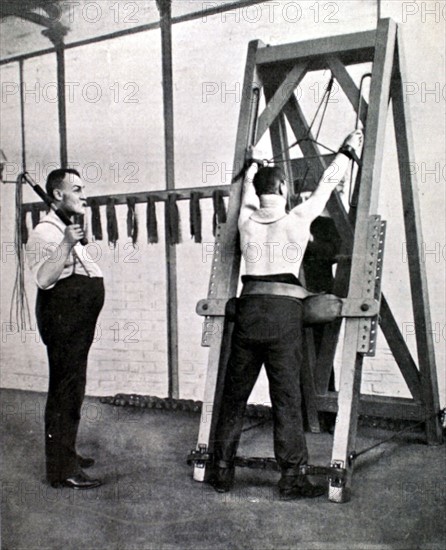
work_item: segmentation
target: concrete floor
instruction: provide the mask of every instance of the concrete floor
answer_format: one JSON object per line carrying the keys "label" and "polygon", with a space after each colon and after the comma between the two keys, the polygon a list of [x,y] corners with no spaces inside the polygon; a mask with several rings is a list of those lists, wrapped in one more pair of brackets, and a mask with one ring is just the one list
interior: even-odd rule
{"label": "concrete floor", "polygon": [[[103,487],[83,492],[66,489],[52,489],[45,483],[43,455],[43,418],[45,394],[2,389],[2,549],[105,549],[109,550],[228,549],[324,549],[444,549],[446,544],[445,505],[446,501],[445,446],[431,447],[423,444],[420,435],[405,435],[358,458],[355,468],[352,501],[344,504],[332,504],[325,498],[287,502],[279,501],[276,487],[278,473],[243,469],[237,470],[236,486],[231,493],[219,495],[209,486],[193,481],[185,459],[188,451],[195,446],[199,416],[192,413],[113,407],[88,397],[85,402],[79,441],[82,454],[95,457],[97,464],[90,472],[104,479]],[[253,456],[272,456],[271,424],[245,432],[239,454]],[[311,463],[325,465],[329,462],[332,437],[328,434],[308,434]],[[390,434],[362,427],[356,444],[359,451]]]}

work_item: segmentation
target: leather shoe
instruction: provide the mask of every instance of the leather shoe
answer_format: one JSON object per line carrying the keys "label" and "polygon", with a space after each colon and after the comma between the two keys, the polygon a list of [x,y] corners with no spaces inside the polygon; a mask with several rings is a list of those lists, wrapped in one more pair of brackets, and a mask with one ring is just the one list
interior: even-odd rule
{"label": "leather shoe", "polygon": [[233,486],[234,480],[235,470],[234,466],[222,468],[223,467],[216,467],[214,473],[211,483],[215,490],[220,493],[224,493],[230,491]]}
{"label": "leather shoe", "polygon": [[83,457],[79,455],[77,455],[77,460],[79,465],[82,469],[86,469],[91,467],[95,464],[95,460],[92,458],[87,457]]}
{"label": "leather shoe", "polygon": [[283,476],[279,482],[279,491],[281,500],[293,500],[303,498],[315,498],[323,495],[327,492],[324,486],[311,483],[305,476],[297,476]]}
{"label": "leather shoe", "polygon": [[84,472],[80,472],[66,478],[62,480],[50,482],[53,488],[66,487],[77,489],[89,489],[98,487],[102,484],[101,480],[97,479],[92,479],[88,477]]}

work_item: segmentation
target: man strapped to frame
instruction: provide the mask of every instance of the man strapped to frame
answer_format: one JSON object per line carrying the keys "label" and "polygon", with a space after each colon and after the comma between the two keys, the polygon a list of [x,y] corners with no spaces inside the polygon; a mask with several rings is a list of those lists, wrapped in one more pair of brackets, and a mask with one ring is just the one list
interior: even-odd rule
{"label": "man strapped to frame", "polygon": [[[282,169],[278,167],[259,167],[254,160],[246,173],[238,223],[242,255],[245,261],[246,273],[242,278],[243,288],[238,300],[233,337],[214,443],[215,458],[212,482],[218,492],[230,491],[234,478],[234,462],[241,433],[246,405],[263,363],[268,377],[274,424],[274,453],[282,474],[279,483],[280,496],[284,499],[319,496],[326,491],[323,487],[311,484],[298,470],[309,461],[303,427],[299,376],[302,357],[302,323],[303,301],[310,293],[300,283],[298,278],[303,256],[310,238],[310,225],[323,211],[334,189],[343,183],[353,151],[359,158],[364,135],[358,130],[349,134],[333,162],[324,173],[316,189],[308,199],[287,213],[287,188]],[[255,150],[251,150],[252,159],[261,158]]]}

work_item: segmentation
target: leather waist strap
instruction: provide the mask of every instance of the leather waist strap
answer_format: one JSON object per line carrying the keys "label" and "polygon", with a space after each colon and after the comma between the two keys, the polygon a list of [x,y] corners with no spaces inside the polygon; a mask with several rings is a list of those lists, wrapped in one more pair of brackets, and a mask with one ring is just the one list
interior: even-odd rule
{"label": "leather waist strap", "polygon": [[304,299],[315,294],[304,288],[304,287],[292,284],[277,282],[255,281],[247,281],[243,286],[241,296],[248,295],[273,295],[291,297],[299,299]]}

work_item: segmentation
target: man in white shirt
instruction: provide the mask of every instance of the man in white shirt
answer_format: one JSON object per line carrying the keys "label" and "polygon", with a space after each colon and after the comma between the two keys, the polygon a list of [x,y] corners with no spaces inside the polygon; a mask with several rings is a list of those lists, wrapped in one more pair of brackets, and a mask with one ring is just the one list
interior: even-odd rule
{"label": "man in white shirt", "polygon": [[257,163],[251,164],[245,179],[238,223],[242,256],[245,260],[246,274],[242,277],[243,289],[238,301],[231,349],[214,443],[214,487],[219,492],[230,491],[234,477],[234,462],[243,424],[243,417],[247,401],[263,364],[268,375],[274,422],[274,453],[282,474],[279,484],[280,495],[284,499],[321,496],[326,488],[310,483],[300,472],[300,467],[307,463],[308,455],[303,427],[299,377],[302,349],[302,324],[303,300],[311,294],[300,283],[298,278],[303,257],[310,238],[310,225],[323,212],[333,190],[343,184],[350,158],[359,156],[363,138],[362,132],[358,130],[349,135],[330,166],[324,173],[316,189],[309,198],[287,213],[287,188],[282,169],[278,167],[257,167]]}
{"label": "man in white shirt", "polygon": [[[40,335],[47,348],[49,364],[49,386],[45,414],[45,443],[47,479],[53,487],[64,486],[79,489],[87,489],[101,486],[101,481],[87,476],[82,469],[94,465],[94,459],[81,457],[76,451],[76,439],[85,390],[88,353],[94,338],[96,322],[104,301],[104,289],[102,273],[99,267],[89,258],[80,242],[84,236],[83,228],[77,224],[66,226],[51,209],[30,234],[26,248],[26,259],[38,288],[36,307],[36,316]],[[46,185],[47,194],[53,198],[55,206],[71,219],[76,215],[84,214],[86,205],[85,187],[78,172],[72,169],[57,169],[49,174]]]}

